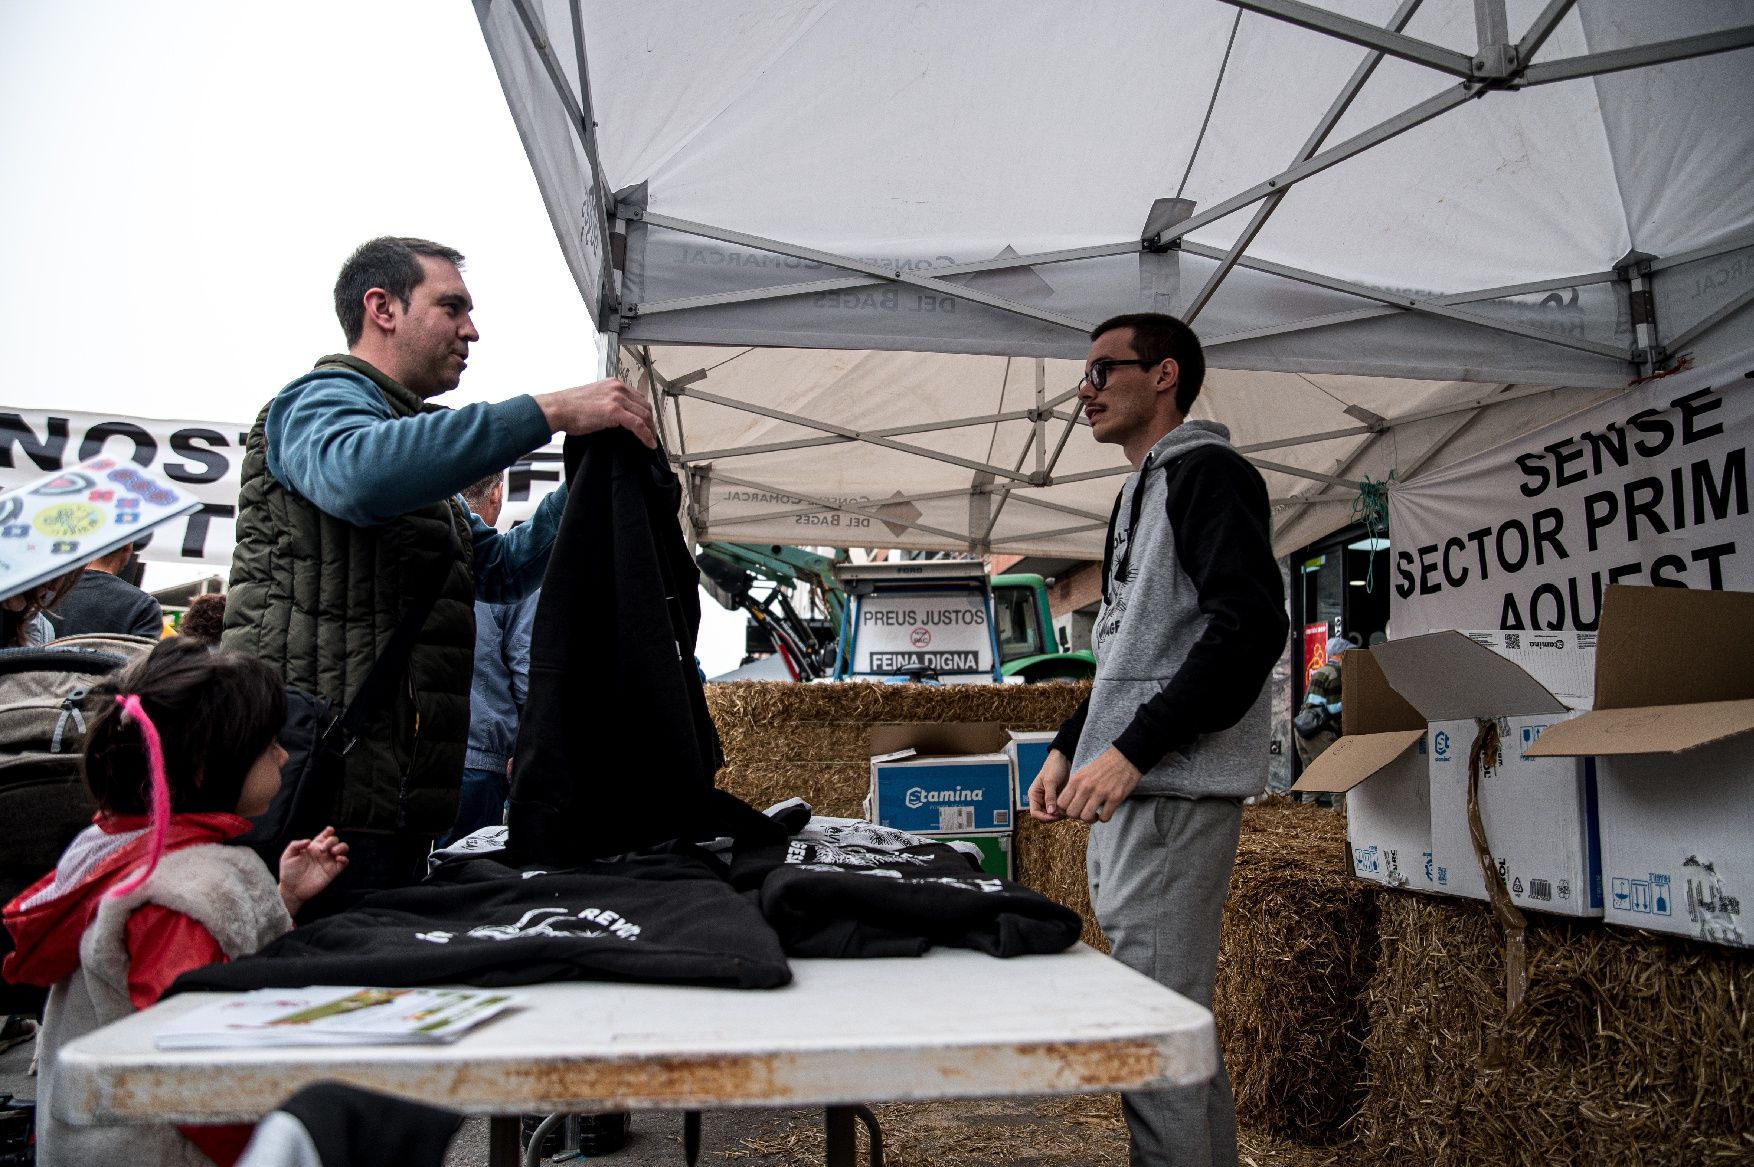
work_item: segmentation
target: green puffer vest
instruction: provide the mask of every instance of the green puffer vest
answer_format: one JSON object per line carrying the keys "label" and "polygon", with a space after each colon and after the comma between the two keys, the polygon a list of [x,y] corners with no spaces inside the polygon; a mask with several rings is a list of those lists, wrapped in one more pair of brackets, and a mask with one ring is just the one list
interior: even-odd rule
{"label": "green puffer vest", "polygon": [[[467,516],[454,499],[432,504],[375,527],[354,526],[323,512],[276,481],[268,471],[265,406],[249,434],[242,466],[237,532],[222,647],[259,657],[277,668],[287,683],[329,697],[339,712],[357,691],[419,591],[441,573],[444,581],[388,708],[375,711],[346,758],[346,772],[332,822],[340,829],[430,838],[448,830],[455,818],[468,728],[474,633],[472,542]],[[397,418],[438,408],[358,358],[326,356],[316,367],[344,368],[367,377],[379,388]]]}

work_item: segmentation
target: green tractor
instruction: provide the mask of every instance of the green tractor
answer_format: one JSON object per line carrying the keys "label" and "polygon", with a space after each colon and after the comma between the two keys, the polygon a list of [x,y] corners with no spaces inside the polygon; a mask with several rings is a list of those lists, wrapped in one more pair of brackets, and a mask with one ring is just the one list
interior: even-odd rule
{"label": "green tractor", "polygon": [[[795,680],[862,679],[948,683],[1086,680],[1095,674],[1092,654],[1057,649],[1044,579],[1031,573],[988,577],[980,563],[969,560],[919,560],[856,566],[787,545],[702,543],[698,559],[707,589],[724,607],[748,611],[752,624],[765,632]],[[827,620],[812,620],[799,615],[787,594],[792,585],[808,587],[817,598]]]}

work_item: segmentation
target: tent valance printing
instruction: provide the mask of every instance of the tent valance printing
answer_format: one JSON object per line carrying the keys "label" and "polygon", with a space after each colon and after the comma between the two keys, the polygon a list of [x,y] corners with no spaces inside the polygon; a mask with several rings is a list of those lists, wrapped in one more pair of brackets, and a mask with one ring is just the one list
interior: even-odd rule
{"label": "tent valance printing", "polygon": [[1754,22],[1737,0],[1628,5],[1608,0],[1189,0],[1073,5],[1053,0],[925,0],[904,7],[857,0],[782,0],[614,5],[567,0],[474,0],[480,24],[566,259],[593,320],[659,407],[666,444],[688,477],[690,519],[699,538],[1096,558],[1124,460],[1082,433],[1074,390],[1091,325],[1118,312],[1162,309],[1191,321],[1206,342],[1211,371],[1195,415],[1220,419],[1267,477],[1281,554],[1347,523],[1364,480],[1411,479],[1620,391],[1635,377],[1754,351]]}

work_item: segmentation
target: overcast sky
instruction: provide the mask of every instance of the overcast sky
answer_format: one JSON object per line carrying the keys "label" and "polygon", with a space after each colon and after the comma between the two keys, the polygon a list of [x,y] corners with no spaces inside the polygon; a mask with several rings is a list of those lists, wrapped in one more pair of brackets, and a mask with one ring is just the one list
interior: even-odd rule
{"label": "overcast sky", "polygon": [[[0,0],[0,258],[0,345],[7,356],[1,405],[247,424],[275,390],[323,355],[344,348],[330,298],[335,272],[353,246],[380,233],[427,236],[462,250],[482,339],[451,405],[558,388],[599,377],[596,336],[564,264],[467,0],[305,0],[293,5],[200,0],[148,4],[123,0]],[[742,623],[709,603],[700,654],[710,675],[735,665]]]}

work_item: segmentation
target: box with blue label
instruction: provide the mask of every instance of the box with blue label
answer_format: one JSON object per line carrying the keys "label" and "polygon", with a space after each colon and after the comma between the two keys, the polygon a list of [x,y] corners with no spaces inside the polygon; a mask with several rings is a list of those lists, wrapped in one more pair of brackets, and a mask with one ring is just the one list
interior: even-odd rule
{"label": "box with blue label", "polygon": [[1355,647],[1341,657],[1343,735],[1314,760],[1291,789],[1311,793],[1342,793],[1346,794],[1347,838],[1352,870],[1360,878],[1395,888],[1440,892],[1431,861],[1431,831],[1425,719],[1387,684],[1370,651]]}
{"label": "box with blue label", "polygon": [[1597,644],[1594,709],[1544,732],[1529,753],[1559,757],[1593,756],[1596,760],[1607,922],[1748,949],[1754,942],[1754,792],[1754,593],[1614,586],[1604,596]]}
{"label": "box with blue label", "polygon": [[1541,757],[1528,751],[1551,727],[1577,715],[1518,665],[1460,632],[1442,632],[1384,643],[1372,651],[1389,684],[1429,721],[1430,872],[1433,890],[1476,899],[1489,899],[1485,874],[1469,822],[1470,755],[1486,724],[1496,732],[1497,748],[1483,752],[1477,803],[1489,860],[1518,908],[1576,917],[1600,917],[1603,912],[1601,855],[1594,768],[1587,760]]}
{"label": "box with blue label", "polygon": [[882,825],[923,835],[1010,831],[1014,824],[1012,762],[1004,751],[1008,736],[998,723],[902,723],[873,726],[870,732],[871,778],[867,818]]}
{"label": "box with blue label", "polygon": [[1019,811],[1027,811],[1029,805],[1028,796],[1029,788],[1045,761],[1051,745],[1056,735],[1054,731],[1021,731],[1011,730],[1005,751],[1012,761],[1015,779],[1016,807]]}

